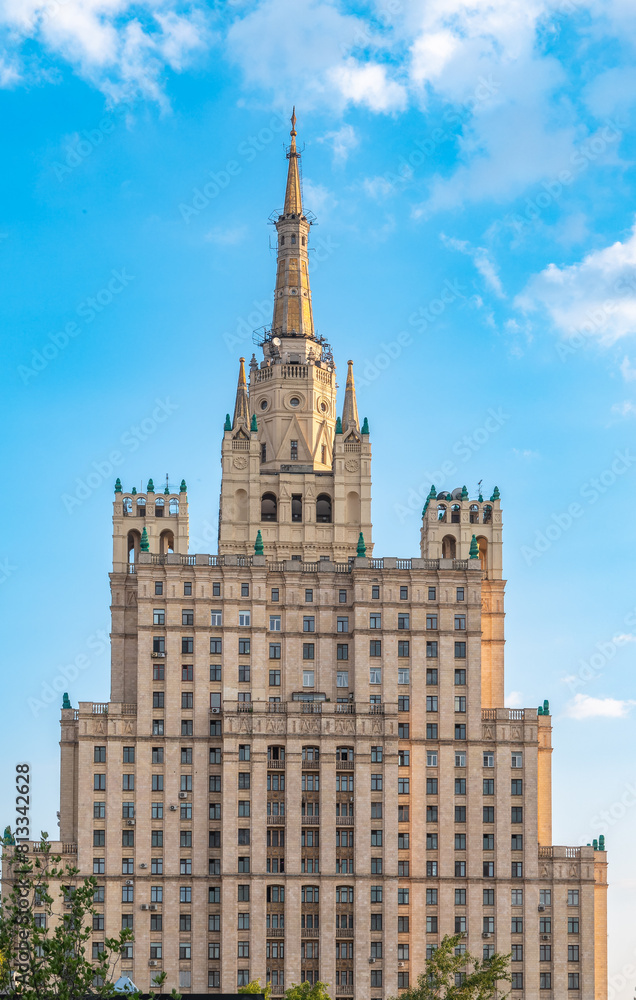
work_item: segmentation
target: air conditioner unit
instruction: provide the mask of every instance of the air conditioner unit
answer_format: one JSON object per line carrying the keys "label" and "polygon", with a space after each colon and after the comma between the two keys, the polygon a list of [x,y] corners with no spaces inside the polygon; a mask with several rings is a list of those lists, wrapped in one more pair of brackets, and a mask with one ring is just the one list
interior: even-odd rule
{"label": "air conditioner unit", "polygon": [[214,714],[219,714],[220,712],[220,708],[218,707],[212,707],[211,709],[211,713]]}
{"label": "air conditioner unit", "polygon": [[188,793],[184,791],[180,791],[182,792],[179,792],[179,799],[186,799]]}
{"label": "air conditioner unit", "polygon": [[165,658],[165,652],[154,651],[150,654],[152,658]]}
{"label": "air conditioner unit", "polygon": [[150,904],[148,908],[148,909],[152,911],[156,911],[158,907],[157,908],[157,904]]}
{"label": "air conditioner unit", "polygon": [[127,885],[133,885],[133,880],[126,880],[124,884]]}
{"label": "air conditioner unit", "polygon": [[399,962],[398,963],[398,968],[400,968],[404,967],[405,962],[401,961]]}
{"label": "air conditioner unit", "polygon": [[374,964],[376,961],[376,959],[371,957],[368,961],[369,961],[369,964]]}
{"label": "air conditioner unit", "polygon": [[482,938],[487,939],[488,939],[492,936],[490,932],[483,932],[482,934]]}
{"label": "air conditioner unit", "polygon": [[543,934],[542,936],[542,940],[547,941],[551,940],[550,939],[550,935],[548,934]]}
{"label": "air conditioner unit", "polygon": [[540,912],[544,912],[545,910],[545,906],[543,905],[539,905],[538,907],[538,911]]}
{"label": "air conditioner unit", "polygon": [[138,866],[142,869],[147,869],[148,865],[146,863],[142,863]]}
{"label": "air conditioner unit", "polygon": [[126,821],[126,825],[129,826],[135,826],[135,820],[133,819],[129,819]]}
{"label": "air conditioner unit", "polygon": [[147,910],[149,909],[149,905],[145,903],[142,903],[140,907],[141,910]]}
{"label": "air conditioner unit", "polygon": [[354,802],[354,798],[352,795],[350,798],[350,802],[352,803]]}
{"label": "air conditioner unit", "polygon": [[150,967],[154,967],[157,965],[157,961],[155,960],[149,960],[148,964]]}
{"label": "air conditioner unit", "polygon": [[177,806],[175,805],[170,805],[170,811],[175,811],[177,810]]}

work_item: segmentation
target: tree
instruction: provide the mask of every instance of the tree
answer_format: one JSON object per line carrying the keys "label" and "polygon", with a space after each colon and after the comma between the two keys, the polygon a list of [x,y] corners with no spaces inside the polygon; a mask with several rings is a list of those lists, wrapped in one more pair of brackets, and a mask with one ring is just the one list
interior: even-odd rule
{"label": "tree", "polygon": [[[62,865],[60,856],[52,855],[47,833],[43,833],[41,842],[31,849],[25,842],[17,845],[5,830],[3,858],[6,878],[12,887],[0,903],[0,992],[9,996],[18,996],[23,1000],[78,1000],[87,996],[112,997],[115,971],[125,945],[133,940],[132,930],[124,929],[114,938],[106,938],[97,957],[91,960],[86,956],[86,946],[92,935],[93,919],[98,913],[95,904],[97,881],[94,877],[80,878],[79,869],[67,863]],[[38,904],[37,917],[33,908],[35,900]]]}
{"label": "tree", "polygon": [[306,981],[298,985],[294,984],[285,991],[285,1000],[330,1000],[327,984],[319,981],[313,985]]}
{"label": "tree", "polygon": [[[509,967],[510,955],[495,954],[490,958],[483,961],[467,953],[457,954],[456,950],[464,934],[459,934],[451,937],[446,936],[431,958],[427,959],[425,971],[419,974],[416,984],[409,987],[400,994],[399,1000],[490,1000],[497,996],[498,982],[511,982]],[[396,996],[389,1000],[398,1000]]]}
{"label": "tree", "polygon": [[272,990],[271,983],[267,982],[264,987],[261,986],[260,979],[255,979],[246,985],[238,988],[238,994],[263,994],[266,1000],[271,1000],[272,994]]}

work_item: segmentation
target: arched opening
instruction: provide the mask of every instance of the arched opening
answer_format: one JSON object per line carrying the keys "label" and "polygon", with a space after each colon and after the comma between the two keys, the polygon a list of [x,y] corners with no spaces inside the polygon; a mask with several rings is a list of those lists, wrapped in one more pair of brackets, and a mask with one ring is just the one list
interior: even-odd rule
{"label": "arched opening", "polygon": [[482,572],[487,574],[488,566],[488,544],[487,539],[482,536],[477,539],[479,550],[479,556]]}
{"label": "arched opening", "polygon": [[483,524],[491,523],[492,519],[492,507],[489,505],[485,505],[483,509]]}
{"label": "arched opening", "polygon": [[472,524],[479,522],[479,508],[477,504],[471,504],[469,510],[469,522]]}
{"label": "arched opening", "polygon": [[164,512],[165,506],[163,498],[157,498],[155,501],[155,517],[164,517]]}
{"label": "arched opening", "polygon": [[177,516],[179,513],[179,501],[176,497],[169,500],[169,512],[170,516]]}
{"label": "arched opening", "polygon": [[138,497],[137,502],[137,516],[144,517],[146,516],[146,501],[144,497]]}
{"label": "arched opening", "polygon": [[447,535],[442,540],[442,558],[447,559],[456,559],[456,541],[453,536]]}
{"label": "arched opening", "polygon": [[264,493],[261,499],[261,521],[277,521],[277,497],[272,493]]}
{"label": "arched opening", "polygon": [[445,504],[438,504],[437,509],[437,520],[440,522],[446,522],[447,518],[447,508]]}
{"label": "arched opening", "polygon": [[140,535],[138,531],[129,531],[127,537],[128,563],[134,563],[138,562],[140,539]]}
{"label": "arched opening", "polygon": [[453,504],[451,507],[451,523],[460,523],[460,504]]}
{"label": "arched opening", "polygon": [[320,750],[317,746],[302,746],[302,761],[306,762],[319,763]]}
{"label": "arched opening", "polygon": [[163,531],[160,536],[160,554],[165,555],[174,552],[174,536],[172,531]]}
{"label": "arched opening", "polygon": [[322,494],[317,497],[316,506],[316,519],[317,523],[331,523],[332,519],[332,502],[330,497],[326,494]]}
{"label": "arched opening", "polygon": [[351,491],[347,496],[346,508],[347,516],[347,524],[357,526],[360,524],[360,498],[357,492]]}
{"label": "arched opening", "polygon": [[235,516],[237,521],[246,521],[248,516],[248,500],[247,493],[244,489],[240,489],[235,492],[234,502],[235,500]]}
{"label": "arched opening", "polygon": [[125,497],[123,500],[123,516],[132,516],[133,512],[133,505],[131,497]]}
{"label": "arched opening", "polygon": [[341,746],[336,748],[336,761],[353,761],[354,753],[354,748],[349,746]]}
{"label": "arched opening", "polygon": [[291,518],[292,522],[302,522],[302,496],[298,494],[293,494],[291,500]]}

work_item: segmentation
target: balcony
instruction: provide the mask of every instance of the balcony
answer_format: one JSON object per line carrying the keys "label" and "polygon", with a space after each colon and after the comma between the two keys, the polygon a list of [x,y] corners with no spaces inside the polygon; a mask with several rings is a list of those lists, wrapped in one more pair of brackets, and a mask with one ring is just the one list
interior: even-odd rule
{"label": "balcony", "polygon": [[524,721],[528,712],[528,718],[536,718],[536,711],[521,709],[499,708],[482,709],[481,717],[483,721]]}
{"label": "balcony", "polygon": [[335,934],[336,938],[354,938],[354,928],[336,928]]}
{"label": "balcony", "polygon": [[284,937],[284,928],[266,928],[266,937]]}
{"label": "balcony", "polygon": [[319,937],[319,928],[301,928],[301,937],[306,938],[312,937],[313,938]]}

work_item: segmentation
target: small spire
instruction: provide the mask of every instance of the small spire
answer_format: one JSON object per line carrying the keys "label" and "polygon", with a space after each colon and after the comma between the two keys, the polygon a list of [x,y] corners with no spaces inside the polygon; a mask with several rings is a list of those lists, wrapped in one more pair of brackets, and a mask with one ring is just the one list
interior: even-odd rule
{"label": "small spire", "polygon": [[258,428],[256,414],[253,414],[251,418],[250,429],[251,432],[257,432]]}
{"label": "small spire", "polygon": [[148,481],[146,489],[147,494],[148,493],[153,493],[155,492],[154,483],[152,478],[151,477]]}
{"label": "small spire", "polygon": [[353,372],[353,360],[348,360],[348,367],[342,421],[343,432],[345,433],[352,428],[359,433],[359,422]]}
{"label": "small spire", "polygon": [[120,478],[117,478],[116,481],[114,491],[116,493],[122,493],[122,486]]}
{"label": "small spire", "polygon": [[472,537],[469,552],[469,559],[479,559],[479,548],[476,537],[473,533]]}
{"label": "small spire", "polygon": [[300,181],[299,167],[298,163],[300,155],[297,150],[296,145],[296,124],[295,105],[291,117],[291,123],[292,127],[290,132],[291,142],[287,155],[289,162],[284,208],[284,215],[302,215],[302,201]]}
{"label": "small spire", "polygon": [[336,420],[335,430],[335,434],[342,434],[342,422],[340,417],[338,416]]}
{"label": "small spire", "polygon": [[460,499],[465,500],[469,499],[469,496],[468,491],[466,486],[464,485],[462,488]]}
{"label": "small spire", "polygon": [[226,415],[224,427],[224,431],[231,431],[232,429],[232,424],[231,419],[229,413],[226,413]]}
{"label": "small spire", "polygon": [[358,558],[366,558],[366,547],[363,534],[364,533],[360,532],[358,541],[357,546],[357,554],[356,552]]}
{"label": "small spire", "polygon": [[187,488],[186,483],[184,479],[182,479],[180,484],[180,488],[179,492],[181,493],[185,493],[187,492]]}
{"label": "small spire", "polygon": [[254,546],[254,554],[258,556],[264,555],[264,546],[261,531],[259,528],[256,538]]}
{"label": "small spire", "polygon": [[132,496],[133,495],[136,495],[137,493],[136,487],[133,487],[131,491]]}
{"label": "small spire", "polygon": [[71,709],[72,707],[69,697],[68,692],[64,692],[63,697],[62,709]]}
{"label": "small spire", "polygon": [[149,540],[145,524],[141,535],[140,548],[140,552],[149,552]]}
{"label": "small spire", "polygon": [[365,416],[362,427],[361,432],[364,435],[369,435],[370,431],[369,432],[369,427],[368,418],[366,417]]}
{"label": "small spire", "polygon": [[491,502],[493,502],[500,499],[500,492],[497,486],[495,486],[494,489],[493,493],[491,497]]}
{"label": "small spire", "polygon": [[247,428],[250,422],[248,397],[246,376],[245,371],[245,358],[241,356],[240,361],[238,381],[233,423],[231,428],[235,430],[242,424]]}

